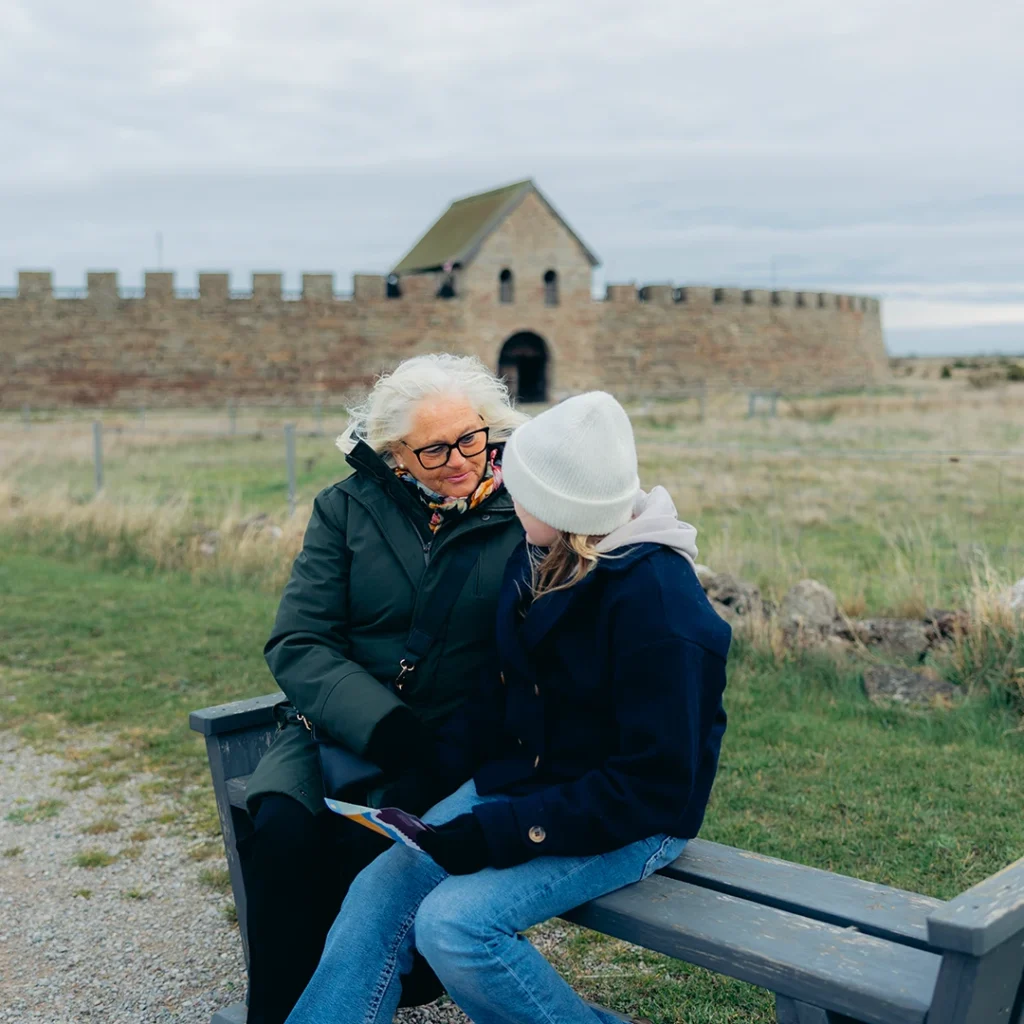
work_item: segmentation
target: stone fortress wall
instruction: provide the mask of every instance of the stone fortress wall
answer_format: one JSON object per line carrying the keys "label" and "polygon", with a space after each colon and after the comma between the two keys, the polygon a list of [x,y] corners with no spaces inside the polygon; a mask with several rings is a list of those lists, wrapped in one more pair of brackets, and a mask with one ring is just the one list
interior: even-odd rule
{"label": "stone fortress wall", "polygon": [[[399,280],[400,297],[391,297],[384,275],[355,274],[350,295],[336,295],[333,274],[303,274],[301,293],[284,293],[280,273],[257,273],[244,293],[233,291],[227,273],[199,274],[198,289],[178,290],[172,272],[146,273],[144,290],[122,290],[114,273],[89,273],[85,290],[54,290],[50,272],[20,272],[17,290],[0,291],[0,409],[80,405],[133,406],[217,405],[228,401],[281,404],[348,396],[403,358],[416,353],[444,350],[475,354],[496,370],[510,338],[525,338],[542,353],[545,397],[556,399],[581,390],[602,387],[625,397],[676,395],[694,386],[772,388],[801,391],[869,386],[889,380],[878,299],[857,296],[734,288],[608,285],[604,301],[591,297],[591,268],[574,237],[531,195],[493,232],[467,266],[453,272],[454,298],[437,297],[442,274],[417,274]],[[510,292],[500,292],[499,276],[511,267],[514,271]],[[557,298],[545,287],[544,276],[557,267]]]}
{"label": "stone fortress wall", "polygon": [[408,354],[441,350],[472,352],[496,369],[504,340],[524,330],[542,337],[550,352],[549,385],[551,397],[597,386],[628,395],[671,395],[696,385],[811,390],[867,386],[889,379],[878,300],[854,296],[726,288],[610,285],[604,301],[562,295],[556,308],[537,302],[531,316],[503,310],[495,317],[473,308],[472,300],[435,298],[436,282],[425,276],[403,282],[403,296],[388,300],[384,276],[355,275],[352,296],[335,297],[331,275],[304,275],[301,296],[284,296],[280,274],[254,274],[250,293],[229,292],[227,274],[202,274],[197,293],[175,292],[171,273],[147,273],[145,295],[123,297],[113,273],[89,274],[87,291],[65,298],[52,290],[49,273],[20,273],[18,294],[0,298],[0,403],[1,407],[85,405],[209,405],[231,400],[267,403],[305,401],[315,394],[347,395]]}

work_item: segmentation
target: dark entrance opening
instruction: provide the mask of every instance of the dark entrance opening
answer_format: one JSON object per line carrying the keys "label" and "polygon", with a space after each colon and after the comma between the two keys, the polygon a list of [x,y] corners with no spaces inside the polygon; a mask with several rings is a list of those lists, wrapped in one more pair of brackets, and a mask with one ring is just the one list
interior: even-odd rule
{"label": "dark entrance opening", "polygon": [[519,402],[532,403],[547,401],[548,383],[548,359],[547,346],[541,337],[531,332],[519,332],[508,339],[502,347],[498,365],[498,375],[505,378],[512,396]]}

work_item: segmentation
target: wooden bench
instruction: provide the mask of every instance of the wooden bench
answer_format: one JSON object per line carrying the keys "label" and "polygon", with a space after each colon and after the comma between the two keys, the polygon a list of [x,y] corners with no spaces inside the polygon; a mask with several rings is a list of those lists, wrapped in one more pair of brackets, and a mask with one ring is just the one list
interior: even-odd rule
{"label": "wooden bench", "polygon": [[[646,880],[593,901],[565,915],[569,921],[767,989],[775,994],[779,1024],[1024,1024],[1024,858],[947,903],[921,895],[697,839],[670,866]],[[245,943],[246,902],[235,843],[252,828],[244,804],[246,781],[276,733],[272,710],[283,698],[281,693],[192,712],[189,725],[205,737],[241,934]],[[245,1008],[241,1002],[216,1013],[213,1024],[244,1024]]]}

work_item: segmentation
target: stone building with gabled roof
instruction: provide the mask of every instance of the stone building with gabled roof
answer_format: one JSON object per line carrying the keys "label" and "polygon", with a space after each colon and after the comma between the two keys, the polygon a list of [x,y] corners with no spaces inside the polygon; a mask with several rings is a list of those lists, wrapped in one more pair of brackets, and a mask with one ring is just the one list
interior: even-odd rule
{"label": "stone building with gabled roof", "polygon": [[356,274],[350,296],[336,293],[332,274],[302,274],[302,293],[284,294],[278,272],[253,274],[250,291],[234,291],[226,273],[199,274],[199,290],[178,291],[171,272],[146,273],[144,295],[121,291],[115,272],[89,272],[87,290],[54,291],[50,272],[21,272],[16,293],[0,293],[0,358],[13,371],[0,379],[0,404],[189,404],[221,401],[292,402],[315,396],[348,395],[403,358],[426,351],[469,352],[503,374],[520,402],[540,402],[596,387],[625,397],[678,396],[697,386],[795,390],[866,386],[886,382],[889,374],[878,300],[861,296],[664,283],[608,285],[603,298],[594,299],[592,275],[599,259],[530,179],[455,200],[387,274]]}
{"label": "stone building with gabled roof", "polygon": [[440,271],[446,268],[460,269],[472,260],[490,235],[529,197],[533,196],[577,243],[592,268],[601,263],[531,180],[527,179],[484,192],[473,194],[454,201],[391,271],[397,275]]}

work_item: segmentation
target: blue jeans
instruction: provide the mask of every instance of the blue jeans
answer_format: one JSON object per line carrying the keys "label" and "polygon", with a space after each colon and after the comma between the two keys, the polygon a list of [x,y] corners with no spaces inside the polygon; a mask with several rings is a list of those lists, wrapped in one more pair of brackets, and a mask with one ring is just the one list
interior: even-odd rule
{"label": "blue jeans", "polygon": [[[390,1024],[399,1002],[402,974],[409,972],[415,948],[428,960],[452,998],[476,1024],[591,1024],[618,1020],[589,1008],[520,932],[601,895],[645,878],[677,857],[687,843],[684,839],[658,835],[601,855],[574,857],[541,857],[502,871],[490,867],[472,875],[450,876],[427,855],[397,844],[380,856],[355,879],[330,933],[316,972],[289,1017],[286,1024]],[[430,825],[444,823],[493,797],[479,797],[471,780],[423,816]]]}

